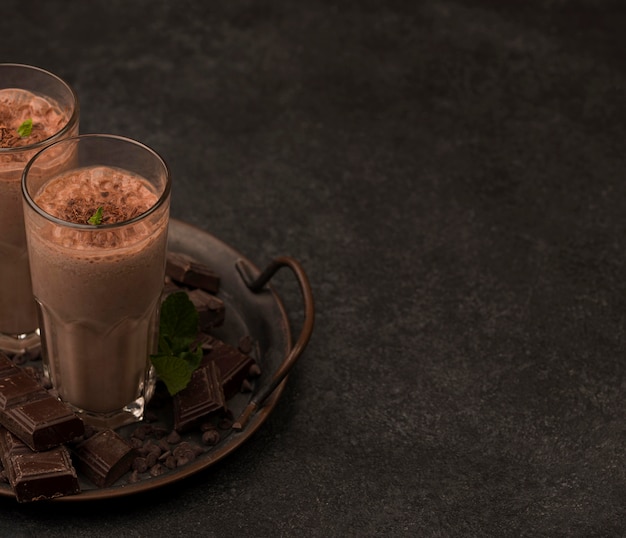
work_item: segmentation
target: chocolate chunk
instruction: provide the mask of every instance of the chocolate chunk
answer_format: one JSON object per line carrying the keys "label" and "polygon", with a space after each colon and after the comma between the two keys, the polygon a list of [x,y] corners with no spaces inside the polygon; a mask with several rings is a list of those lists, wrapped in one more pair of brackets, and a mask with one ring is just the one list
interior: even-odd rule
{"label": "chocolate chunk", "polygon": [[176,282],[195,288],[199,288],[212,293],[217,293],[219,289],[220,281],[219,275],[205,265],[184,254],[168,252],[166,267],[166,275]]}
{"label": "chocolate chunk", "polygon": [[190,299],[194,305],[199,315],[199,327],[200,331],[207,331],[214,327],[220,326],[224,323],[225,315],[225,306],[223,301],[217,297],[201,289],[195,289],[187,292]]}
{"label": "chocolate chunk", "polygon": [[225,397],[228,400],[236,394],[240,392],[244,386],[244,381],[249,379],[256,372],[261,372],[254,358],[247,354],[242,353],[240,350],[210,335],[203,335],[203,343],[204,349],[208,349],[204,356],[202,364],[205,365],[211,362],[215,363],[219,369]]}
{"label": "chocolate chunk", "polygon": [[38,395],[38,399],[33,398],[31,401],[0,411],[0,423],[13,432],[34,450],[44,450],[72,440],[84,434],[84,425],[81,419],[74,414],[66,405],[48,393],[44,392]]}
{"label": "chocolate chunk", "polygon": [[239,351],[240,351],[245,354],[249,354],[252,352],[253,346],[252,338],[248,335],[246,335],[240,339],[238,347]]}
{"label": "chocolate chunk", "polygon": [[66,447],[62,445],[45,451],[35,452],[5,428],[0,427],[0,454],[7,478],[19,502],[27,502],[52,498],[79,493],[80,489],[76,472],[73,466],[69,452]]}
{"label": "chocolate chunk", "polygon": [[211,413],[226,410],[226,405],[219,372],[215,364],[211,363],[195,370],[187,387],[176,394],[173,399],[174,419],[174,427],[176,431],[181,432],[190,429]]}
{"label": "chocolate chunk", "polygon": [[99,487],[107,487],[113,484],[123,475],[130,470],[137,453],[121,436],[111,429],[106,429],[97,433],[77,446],[73,451],[76,467],[90,480]]}
{"label": "chocolate chunk", "polygon": [[41,387],[34,378],[23,371],[18,370],[16,366],[3,372],[0,378],[0,409],[7,409],[15,405],[27,400],[30,395],[39,391]]}
{"label": "chocolate chunk", "polygon": [[0,423],[35,451],[46,450],[72,440],[84,434],[85,430],[82,420],[72,411],[70,407],[53,396],[20,367],[14,365],[6,355],[0,353]]}

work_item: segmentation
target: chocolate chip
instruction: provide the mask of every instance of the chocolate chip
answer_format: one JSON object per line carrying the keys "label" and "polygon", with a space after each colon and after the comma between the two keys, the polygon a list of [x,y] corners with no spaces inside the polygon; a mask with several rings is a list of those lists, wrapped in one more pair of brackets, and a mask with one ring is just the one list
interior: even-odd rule
{"label": "chocolate chip", "polygon": [[242,393],[247,393],[252,391],[253,390],[253,386],[252,385],[248,379],[244,379],[242,382],[241,389],[240,389]]}
{"label": "chocolate chip", "polygon": [[156,443],[163,452],[167,452],[170,451],[170,446],[168,442],[164,439],[161,439]]}
{"label": "chocolate chip", "polygon": [[213,446],[217,444],[220,440],[220,433],[216,430],[210,430],[203,433],[202,438],[202,442],[207,445]]}
{"label": "chocolate chip", "polygon": [[184,457],[191,461],[204,452],[204,449],[199,445],[186,441],[184,441],[179,444],[173,449],[173,455],[177,457]]}
{"label": "chocolate chip", "polygon": [[148,467],[152,467],[157,463],[159,455],[153,452],[150,452],[146,455],[145,460]]}
{"label": "chocolate chip", "polygon": [[147,424],[142,424],[134,429],[133,434],[132,432],[132,437],[143,440],[144,439],[151,433],[151,426]]}
{"label": "chocolate chip", "polygon": [[149,454],[156,454],[158,458],[162,451],[162,448],[152,440],[150,439],[149,439],[144,442],[144,446],[143,447],[145,451]]}
{"label": "chocolate chip", "polygon": [[242,337],[239,342],[238,348],[242,353],[246,354],[250,354],[252,350],[252,341],[251,337],[249,335]]}
{"label": "chocolate chip", "polygon": [[182,467],[188,464],[191,460],[188,456],[184,455],[185,456],[182,455],[178,457],[174,456],[176,460],[176,466],[178,467]]}
{"label": "chocolate chip", "polygon": [[148,465],[145,457],[138,457],[134,459],[132,466],[133,470],[139,473],[143,473],[147,471],[149,466]]}
{"label": "chocolate chip", "polygon": [[165,473],[166,469],[159,463],[157,463],[151,467],[149,471],[149,473],[152,477],[156,477],[161,475]]}

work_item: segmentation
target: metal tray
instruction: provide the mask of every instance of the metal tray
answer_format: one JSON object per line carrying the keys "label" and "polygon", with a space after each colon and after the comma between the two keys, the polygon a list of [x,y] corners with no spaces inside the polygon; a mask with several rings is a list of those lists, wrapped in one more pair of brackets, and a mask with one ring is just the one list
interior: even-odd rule
{"label": "metal tray", "polygon": [[[44,502],[75,502],[114,498],[136,494],[164,486],[188,477],[213,465],[245,443],[261,426],[275,407],[284,389],[289,372],[306,346],[312,333],[314,318],[314,304],[309,280],[300,263],[288,256],[277,257],[262,271],[233,249],[207,232],[187,223],[172,218],[169,233],[169,250],[187,254],[208,265],[220,276],[220,290],[217,295],[225,302],[226,315],[224,324],[211,333],[228,343],[236,345],[243,336],[250,336],[255,343],[255,356],[263,372],[255,382],[251,392],[238,394],[227,402],[233,418],[232,427],[220,430],[220,441],[214,446],[202,445],[200,431],[183,434],[183,439],[203,446],[203,452],[194,460],[183,466],[156,476],[142,475],[139,481],[130,483],[128,473],[109,488],[98,488],[79,473],[81,493],[56,498]],[[304,305],[303,325],[300,334],[293,345],[288,316],[281,300],[269,283],[273,275],[283,267],[289,268],[296,278],[301,291]],[[171,405],[165,405],[157,414],[158,425],[166,429],[172,429]],[[7,483],[0,483],[0,496],[14,497],[13,491]],[[125,426],[118,431],[125,437],[129,436],[134,426]]]}

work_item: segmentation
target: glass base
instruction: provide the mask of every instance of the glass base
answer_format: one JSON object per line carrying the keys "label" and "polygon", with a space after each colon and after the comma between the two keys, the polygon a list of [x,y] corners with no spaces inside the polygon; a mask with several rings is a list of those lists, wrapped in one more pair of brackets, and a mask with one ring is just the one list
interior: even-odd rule
{"label": "glass base", "polygon": [[107,429],[116,429],[122,426],[141,421],[143,419],[146,402],[143,396],[118,411],[106,414],[100,413],[94,413],[77,408],[70,404],[70,406],[83,421],[86,424],[98,430]]}
{"label": "glass base", "polygon": [[10,356],[19,355],[28,355],[28,358],[34,358],[41,353],[41,342],[39,329],[38,329],[30,333],[18,334],[10,334],[0,333],[0,350]]}
{"label": "glass base", "polygon": [[[156,370],[151,366],[148,370],[142,389],[142,395],[134,401],[128,404],[121,409],[108,413],[95,413],[77,407],[68,402],[66,402],[83,421],[86,424],[98,430],[107,429],[114,429],[143,420],[146,406],[154,394],[156,383]],[[58,396],[53,388],[51,392]]]}

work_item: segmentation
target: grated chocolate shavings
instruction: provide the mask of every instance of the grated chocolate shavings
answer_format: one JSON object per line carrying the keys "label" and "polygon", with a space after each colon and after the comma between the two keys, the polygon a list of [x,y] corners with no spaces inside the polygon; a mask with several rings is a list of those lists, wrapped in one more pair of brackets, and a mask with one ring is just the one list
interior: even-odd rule
{"label": "grated chocolate shavings", "polygon": [[3,127],[0,127],[0,147],[6,147],[4,148],[15,147],[18,145],[20,137],[14,130]]}
{"label": "grated chocolate shavings", "polygon": [[57,216],[63,220],[74,223],[81,224],[88,224],[88,220],[95,214],[99,207],[103,207],[101,224],[111,224],[128,221],[140,214],[140,210],[136,207],[127,207],[108,201],[94,202],[93,200],[89,200],[74,198],[70,198],[65,207],[58,210]]}
{"label": "grated chocolate shavings", "polygon": [[5,148],[15,148],[27,146],[40,142],[49,136],[39,124],[34,124],[30,135],[22,138],[18,133],[16,128],[7,126],[7,122],[3,122],[3,116],[0,110],[0,147]]}

